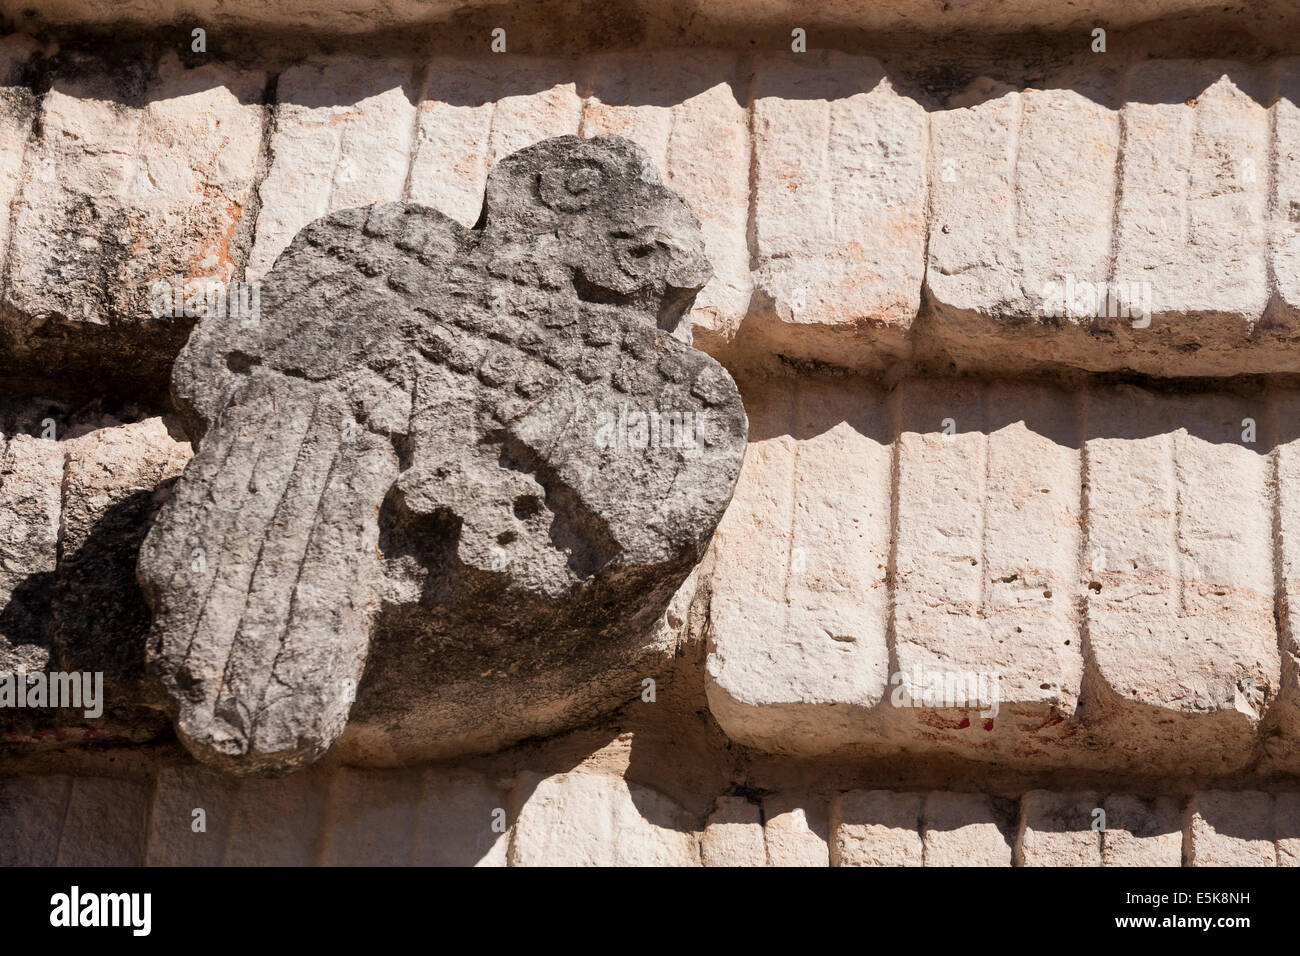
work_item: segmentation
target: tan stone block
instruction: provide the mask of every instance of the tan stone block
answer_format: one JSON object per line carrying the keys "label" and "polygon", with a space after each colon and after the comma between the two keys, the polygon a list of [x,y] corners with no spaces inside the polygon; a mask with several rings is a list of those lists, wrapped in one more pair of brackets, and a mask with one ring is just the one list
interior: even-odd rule
{"label": "tan stone block", "polygon": [[1008,817],[989,797],[981,794],[934,792],[926,796],[921,816],[925,866],[1012,866],[1012,846],[1008,836],[1011,826]]}
{"label": "tan stone block", "polygon": [[0,777],[0,866],[53,866],[58,859],[59,847],[74,779],[64,775],[23,775]]}
{"label": "tan stone block", "polygon": [[1282,792],[1274,795],[1274,835],[1277,865],[1291,867],[1300,866],[1300,793],[1292,792]]}
{"label": "tan stone block", "polygon": [[[181,767],[164,767],[157,774],[151,803],[145,861],[147,865],[176,866],[221,866],[231,832],[238,791],[238,781],[203,767],[188,765]],[[202,830],[194,829],[201,822]]]}
{"label": "tan stone block", "polygon": [[1022,796],[1016,853],[1021,866],[1102,866],[1102,831],[1093,827],[1098,820],[1093,811],[1102,807],[1098,794],[1092,792],[1061,793],[1035,789]]}
{"label": "tan stone block", "polygon": [[1040,89],[1017,90],[982,76],[931,117],[930,218],[926,289],[935,311],[931,339],[917,344],[922,350],[935,349],[956,365],[1010,371],[1060,363],[1092,368],[1114,367],[1119,357],[1110,355],[1108,341],[1087,333],[1094,321],[1067,314],[1058,305],[1067,275],[1082,281],[1105,281],[1108,275],[1120,123],[1111,101],[1112,79],[1098,70]]}
{"label": "tan stone block", "polygon": [[48,631],[62,670],[103,672],[106,696],[119,707],[148,703],[152,693],[145,676],[144,647],[152,616],[135,576],[136,559],[142,542],[163,499],[157,490],[180,475],[192,454],[190,443],[173,439],[163,418],[155,417],[136,422],[99,427],[66,442],[66,462],[61,483],[62,502],[59,531],[59,561]]}
{"label": "tan stone block", "polygon": [[1153,288],[1153,331],[1159,334],[1161,322],[1217,321],[1231,344],[1244,344],[1244,336],[1261,316],[1266,302],[1264,239],[1268,177],[1258,174],[1268,167],[1268,123],[1262,77],[1238,62],[1146,61],[1131,68],[1128,89],[1143,99],[1131,98],[1124,108],[1124,150],[1117,215],[1115,279],[1150,281]]}
{"label": "tan stone block", "polygon": [[1279,312],[1269,317],[1269,321],[1291,330],[1300,319],[1300,58],[1290,57],[1281,60],[1274,65],[1277,88],[1269,110],[1272,121],[1272,201],[1269,213],[1268,234],[1269,275]]}
{"label": "tan stone block", "polygon": [[[1080,471],[1077,403],[1071,395],[1051,387],[983,385],[937,380],[914,380],[899,385],[900,433],[898,452],[894,651],[904,703],[936,745],[982,751],[994,744],[1032,758],[1044,754],[1039,745],[1060,748],[1060,720],[1072,716],[1084,670],[1075,607],[1079,595]],[[947,700],[949,687],[960,693]]]}
{"label": "tan stone block", "polygon": [[259,188],[261,206],[247,270],[249,280],[261,280],[300,229],[319,217],[340,209],[405,198],[416,126],[416,103],[421,97],[422,75],[415,63],[404,59],[339,56],[303,62],[279,74],[274,133],[270,143],[271,163]]}
{"label": "tan stone block", "polygon": [[65,446],[59,442],[38,437],[44,430],[39,419],[26,424],[36,434],[20,433],[0,434],[0,513],[6,517],[0,524],[0,656],[0,671],[26,670],[32,672],[45,668],[50,656],[46,627],[56,568]]}
{"label": "tan stone block", "polygon": [[768,865],[779,867],[825,867],[830,865],[828,807],[820,799],[807,795],[783,793],[765,798],[763,805],[764,831]]}
{"label": "tan stone block", "polygon": [[692,866],[700,864],[698,839],[680,807],[662,794],[616,776],[577,772],[546,776],[530,772],[522,775],[515,789],[514,833],[510,853],[511,866]]}
{"label": "tan stone block", "polygon": [[1085,458],[1088,508],[1086,609],[1091,692],[1086,720],[1120,762],[1170,769],[1186,767],[1189,752],[1203,769],[1228,772],[1250,761],[1259,719],[1278,688],[1279,674],[1273,604],[1272,508],[1266,434],[1249,443],[1245,420],[1265,421],[1264,401],[1223,395],[1170,396],[1125,387],[1096,389],[1088,395]]}
{"label": "tan stone block", "polygon": [[[326,815],[331,790],[328,775],[320,770],[311,769],[283,778],[248,778],[241,782],[230,825],[223,863],[228,866],[308,866],[321,862],[323,849],[327,842]],[[342,856],[349,850],[340,847],[339,860],[349,862]]]}
{"label": "tan stone block", "polygon": [[1300,394],[1289,388],[1270,393],[1270,415],[1267,427],[1274,439],[1273,461],[1275,489],[1277,622],[1280,629],[1281,680],[1276,700],[1266,718],[1266,730],[1260,735],[1268,766],[1291,773],[1300,768],[1300,748],[1295,745],[1300,736]]}
{"label": "tan stone block", "polygon": [[690,314],[697,347],[716,353],[733,340],[750,306],[751,284],[748,241],[750,147],[747,110],[737,100],[737,57],[730,53],[691,50],[617,53],[593,57],[585,64],[592,93],[583,106],[582,135],[616,134],[630,138],[647,150],[667,184],[682,195],[700,220],[707,255],[715,273],[698,296]]}
{"label": "tan stone block", "polygon": [[468,228],[476,222],[482,209],[488,166],[487,146],[495,109],[495,100],[506,64],[496,59],[435,57],[431,63],[425,95],[419,103],[413,155],[411,161],[408,197],[411,201],[431,206]]}
{"label": "tan stone block", "polygon": [[490,167],[509,154],[547,138],[564,135],[576,135],[580,129],[582,100],[577,90],[577,68],[574,61],[560,58],[515,56],[504,67],[509,71],[497,100],[488,145],[488,163]]}
{"label": "tan stone block", "polygon": [[1187,865],[1199,867],[1222,866],[1277,866],[1277,855],[1274,843],[1273,801],[1270,794],[1254,791],[1204,791],[1194,795],[1188,804],[1186,815]]}
{"label": "tan stone block", "polygon": [[750,403],[750,444],[735,494],[714,541],[718,564],[714,575],[707,681],[710,708],[726,732],[739,742],[780,752],[815,753],[832,750],[861,739],[864,713],[886,698],[888,674],[887,621],[892,421],[882,394],[866,385],[849,389],[818,381],[773,384]]}
{"label": "tan stone block", "polygon": [[187,70],[171,52],[156,63],[138,64],[145,76],[79,54],[67,53],[42,100],[41,138],[29,148],[13,222],[5,297],[5,326],[17,361],[35,376],[46,376],[53,363],[60,362],[60,375],[86,377],[81,386],[107,379],[157,389],[194,320],[153,314],[154,282],[231,281],[239,269],[262,130],[265,75],[213,63]]}
{"label": "tan stone block", "polygon": [[1105,799],[1106,829],[1102,836],[1102,858],[1105,866],[1154,866],[1177,867],[1182,865],[1183,843],[1182,812],[1179,799],[1164,796],[1148,798],[1125,795],[1111,795]]}
{"label": "tan stone block", "polygon": [[923,846],[919,824],[923,794],[878,790],[859,790],[835,795],[830,803],[830,859],[833,866],[923,866]]}
{"label": "tan stone block", "polygon": [[705,866],[767,866],[767,859],[761,810],[758,804],[740,796],[719,796],[700,839],[702,861]]}
{"label": "tan stone block", "polygon": [[878,60],[835,53],[762,56],[755,66],[753,112],[755,282],[770,303],[751,316],[742,334],[749,347],[853,367],[878,367],[906,352],[906,335],[917,313],[924,266],[927,114],[918,102],[896,92]]}
{"label": "tan stone block", "polygon": [[57,861],[58,866],[140,866],[144,860],[152,786],[146,781],[92,777],[75,777],[73,783],[61,832]]}
{"label": "tan stone block", "polygon": [[406,771],[387,771],[341,768],[335,772],[331,785],[322,860],[325,865],[361,866],[396,866],[411,864],[420,792],[419,776]]}
{"label": "tan stone block", "polygon": [[510,152],[551,136],[578,134],[582,103],[576,91],[576,68],[571,61],[523,56],[485,58],[434,57],[419,105],[406,199],[432,206],[468,227],[478,220],[483,204],[486,180],[490,167]]}
{"label": "tan stone block", "polygon": [[412,863],[424,866],[506,866],[509,837],[508,803],[506,793],[493,786],[480,774],[464,771],[428,770],[423,777],[420,801],[417,813]]}
{"label": "tan stone block", "polygon": [[[38,108],[38,99],[28,87],[20,85],[22,68],[41,52],[41,46],[29,37],[18,34],[0,39],[0,89],[5,108],[0,111],[0,208],[9,211],[22,187],[23,165]],[[0,216],[0,258],[8,255],[10,239],[10,216]]]}

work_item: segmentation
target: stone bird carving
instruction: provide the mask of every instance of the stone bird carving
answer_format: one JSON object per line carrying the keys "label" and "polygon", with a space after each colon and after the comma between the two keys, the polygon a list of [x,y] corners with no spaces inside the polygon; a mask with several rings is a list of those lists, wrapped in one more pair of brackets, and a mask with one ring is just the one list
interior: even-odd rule
{"label": "stone bird carving", "polygon": [[173,368],[173,397],[197,449],[142,547],[137,573],[155,616],[147,647],[149,665],[173,706],[178,736],[198,758],[237,773],[282,774],[317,759],[341,734],[358,690],[378,614],[411,636],[411,653],[469,662],[505,657],[524,670],[588,653],[594,642],[634,642],[649,631],[701,555],[733,492],[748,428],[735,383],[718,363],[681,340],[679,324],[710,275],[697,220],[639,147],[617,136],[545,140],[505,158],[490,171],[481,221],[469,230],[431,208],[400,202],[343,210],[316,220],[298,234],[264,280],[257,323],[206,319],[197,326]]}

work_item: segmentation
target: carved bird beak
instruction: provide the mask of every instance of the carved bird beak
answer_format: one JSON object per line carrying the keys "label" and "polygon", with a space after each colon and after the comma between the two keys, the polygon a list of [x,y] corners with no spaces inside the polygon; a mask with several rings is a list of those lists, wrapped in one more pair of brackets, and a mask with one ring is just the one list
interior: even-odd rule
{"label": "carved bird beak", "polygon": [[667,221],[658,229],[656,238],[659,245],[668,251],[669,258],[664,276],[665,285],[662,304],[657,317],[657,326],[671,332],[693,303],[697,294],[713,276],[713,269],[708,259],[698,220],[682,200],[672,197],[676,201],[669,203]]}

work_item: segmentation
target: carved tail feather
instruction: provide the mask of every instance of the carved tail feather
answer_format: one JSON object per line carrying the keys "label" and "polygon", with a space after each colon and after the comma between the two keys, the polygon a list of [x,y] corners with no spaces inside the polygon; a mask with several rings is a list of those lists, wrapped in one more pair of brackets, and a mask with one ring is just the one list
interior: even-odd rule
{"label": "carved tail feather", "polygon": [[398,470],[392,443],[350,422],[346,403],[335,387],[260,370],[249,379],[191,463],[142,548],[138,573],[156,613],[149,644],[149,665],[179,705],[178,731],[197,757],[246,773],[289,770],[320,755],[341,734],[363,669],[376,602],[378,509]]}

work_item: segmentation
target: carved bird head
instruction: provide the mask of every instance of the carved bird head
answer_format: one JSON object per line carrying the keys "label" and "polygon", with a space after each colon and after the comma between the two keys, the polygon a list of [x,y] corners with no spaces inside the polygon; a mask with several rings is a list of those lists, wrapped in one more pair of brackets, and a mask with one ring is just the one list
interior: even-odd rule
{"label": "carved bird head", "polygon": [[568,269],[579,298],[631,307],[661,328],[672,332],[712,274],[698,221],[683,200],[664,185],[650,156],[637,144],[618,136],[581,137],[565,136],[535,144],[502,160],[488,177],[482,227],[500,243],[505,237],[520,255],[549,261],[537,264]]}

